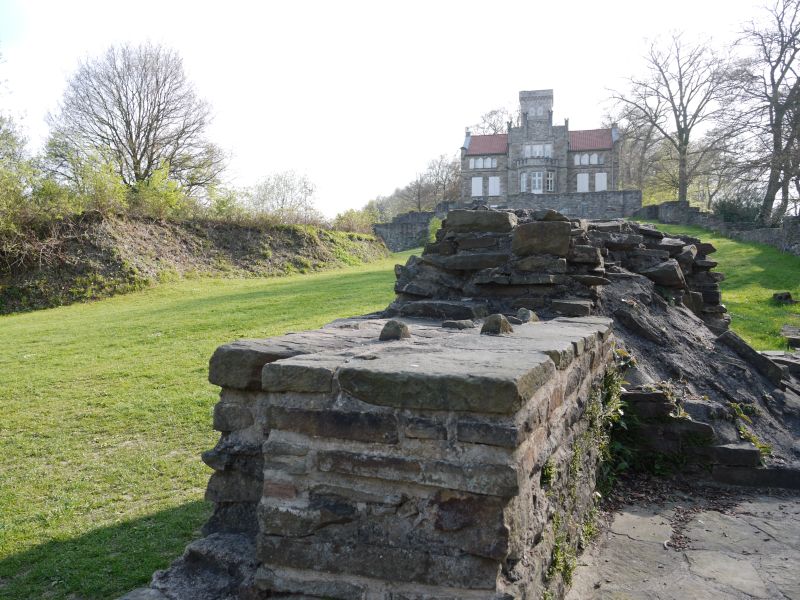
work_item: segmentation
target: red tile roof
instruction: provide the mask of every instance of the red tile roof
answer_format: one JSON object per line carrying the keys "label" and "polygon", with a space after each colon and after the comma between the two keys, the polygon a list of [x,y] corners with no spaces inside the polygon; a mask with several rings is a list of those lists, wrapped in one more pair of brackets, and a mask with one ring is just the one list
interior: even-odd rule
{"label": "red tile roof", "polygon": [[507,154],[508,146],[508,134],[493,134],[491,135],[471,135],[469,146],[466,153],[468,155]]}
{"label": "red tile roof", "polygon": [[569,132],[569,150],[574,151],[613,149],[612,134],[612,130],[608,127],[607,129],[579,130]]}

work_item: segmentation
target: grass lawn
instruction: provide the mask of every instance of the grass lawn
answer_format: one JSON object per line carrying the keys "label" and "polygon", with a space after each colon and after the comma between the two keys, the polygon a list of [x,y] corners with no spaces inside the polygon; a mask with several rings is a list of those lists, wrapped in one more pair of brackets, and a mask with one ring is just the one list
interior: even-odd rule
{"label": "grass lawn", "polygon": [[795,299],[800,299],[800,257],[783,253],[772,247],[762,244],[738,242],[701,228],[678,225],[668,225],[656,223],[657,228],[665,232],[691,235],[713,244],[718,251],[709,257],[720,264],[715,270],[724,273],[727,278],[721,284],[723,302],[727,307],[732,317],[731,328],[758,350],[786,349],[786,340],[779,335],[780,328],[787,323],[800,325],[800,303],[792,306],[775,304],[771,299],[774,292],[789,291]]}
{"label": "grass lawn", "polygon": [[36,598],[113,598],[148,581],[152,571],[167,566],[197,534],[210,509],[202,499],[210,472],[199,459],[200,452],[215,445],[217,435],[209,427],[218,389],[206,382],[208,360],[216,346],[237,338],[271,336],[319,326],[334,319],[383,309],[393,298],[394,263],[405,262],[408,252],[367,266],[273,279],[203,279],[183,280],[108,300],[0,318],[0,598],[26,600]]}

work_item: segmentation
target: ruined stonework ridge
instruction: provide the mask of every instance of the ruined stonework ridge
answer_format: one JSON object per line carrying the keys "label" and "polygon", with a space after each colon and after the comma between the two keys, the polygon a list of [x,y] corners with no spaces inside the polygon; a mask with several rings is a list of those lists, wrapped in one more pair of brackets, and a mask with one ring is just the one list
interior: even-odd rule
{"label": "ruined stonework ridge", "polygon": [[[669,237],[648,226],[629,222],[569,219],[554,211],[452,210],[424,254],[396,267],[396,300],[381,314],[337,321],[320,329],[263,340],[242,340],[219,347],[210,361],[210,382],[223,388],[213,418],[221,440],[202,457],[213,471],[205,496],[215,507],[203,533],[169,569],[155,573],[150,587],[129,593],[124,600],[251,600],[265,598],[316,598],[384,600],[510,600],[564,598],[583,525],[594,510],[596,477],[604,435],[602,398],[614,388],[616,359],[626,356],[622,397],[640,420],[641,451],[678,458],[703,477],[727,483],[800,488],[800,372],[792,357],[757,352],[729,329],[711,245],[687,236]],[[731,402],[753,415],[743,431]],[[772,448],[766,455],[752,440]]]}
{"label": "ruined stonework ridge", "polygon": [[[407,320],[410,338],[384,342],[378,340],[386,319],[353,319],[336,322],[322,329],[260,341],[242,341],[220,347],[211,360],[211,381],[224,388],[214,414],[214,427],[223,433],[218,445],[203,457],[214,470],[206,495],[217,507],[205,530],[207,537],[190,545],[184,557],[169,570],[155,575],[149,597],[184,598],[265,598],[275,594],[331,598],[523,598],[544,587],[543,572],[556,542],[551,513],[565,510],[558,499],[567,493],[558,486],[575,486],[568,510],[575,528],[592,504],[596,450],[588,446],[576,457],[573,450],[589,427],[583,413],[612,356],[610,319],[589,317],[519,324],[509,336],[480,335],[479,330],[442,328],[441,322]],[[543,481],[541,472],[546,463],[567,473],[571,460],[581,471],[572,484]]]}

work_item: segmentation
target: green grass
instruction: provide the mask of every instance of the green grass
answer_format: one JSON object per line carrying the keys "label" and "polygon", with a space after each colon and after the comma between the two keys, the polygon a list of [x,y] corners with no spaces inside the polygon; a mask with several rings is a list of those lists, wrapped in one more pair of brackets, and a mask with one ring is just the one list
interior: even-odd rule
{"label": "green grass", "polygon": [[727,307],[732,317],[731,328],[758,350],[786,349],[786,340],[778,333],[785,323],[800,325],[800,304],[791,306],[775,304],[771,299],[774,292],[789,291],[795,299],[800,299],[800,258],[780,251],[768,245],[735,241],[704,229],[689,226],[656,224],[657,228],[667,233],[691,235],[713,244],[718,250],[709,257],[719,263],[715,270],[724,273],[727,278],[721,284],[723,302]]}
{"label": "green grass", "polygon": [[406,259],[406,253],[369,265],[307,275],[268,279],[199,279],[175,281],[137,293],[92,303],[0,317],[0,486],[0,597],[6,599],[61,598],[113,598],[148,581],[152,572],[176,559],[210,513],[202,495],[210,472],[199,459],[200,452],[215,445],[217,435],[209,428],[218,390],[207,382],[207,361],[217,345],[242,337],[264,337],[317,327],[336,318],[381,310],[393,299],[393,265]]}

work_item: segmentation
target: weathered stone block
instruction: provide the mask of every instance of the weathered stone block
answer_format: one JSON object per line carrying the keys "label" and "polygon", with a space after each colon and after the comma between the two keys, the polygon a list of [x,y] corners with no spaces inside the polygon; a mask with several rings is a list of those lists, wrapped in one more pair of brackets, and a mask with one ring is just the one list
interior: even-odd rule
{"label": "weathered stone block", "polygon": [[331,392],[333,376],[336,369],[344,359],[329,357],[325,357],[315,354],[312,359],[307,355],[282,360],[265,365],[262,370],[262,390],[272,392],[289,391],[327,393]]}
{"label": "weathered stone block", "polygon": [[483,317],[488,314],[486,303],[476,302],[466,302],[443,300],[426,300],[406,303],[399,308],[399,315],[405,317],[413,317],[430,318],[446,320],[469,320]]}
{"label": "weathered stone block", "polygon": [[310,578],[287,574],[265,567],[260,567],[256,573],[255,580],[258,589],[263,591],[278,592],[282,594],[295,594],[301,597],[325,598],[333,600],[362,600],[365,596],[365,587],[332,579]]}
{"label": "weathered stone block", "polygon": [[213,426],[215,430],[222,432],[230,432],[247,428],[253,424],[254,420],[251,408],[241,404],[221,401],[214,406],[213,421]]}
{"label": "weathered stone block", "polygon": [[218,347],[212,356],[209,366],[209,381],[213,384],[227,388],[257,390],[261,389],[261,371],[264,365],[271,362],[300,354],[296,349],[277,347],[268,341],[250,340],[241,340]]}
{"label": "weathered stone block", "polygon": [[457,440],[463,442],[481,444],[511,448],[515,448],[525,439],[525,432],[515,425],[498,423],[475,419],[461,418],[457,423]]}
{"label": "weathered stone block", "polygon": [[427,552],[422,548],[415,550],[399,547],[361,543],[348,544],[331,542],[316,542],[313,536],[306,538],[285,538],[277,536],[259,536],[258,553],[259,559],[271,565],[289,566],[294,568],[307,569],[336,574],[350,574],[393,581],[401,581],[475,589],[494,590],[499,570],[498,561],[464,554],[457,556],[448,556]]}
{"label": "weathered stone block", "polygon": [[381,353],[374,359],[356,364],[352,361],[340,369],[338,376],[340,388],[345,392],[367,403],[411,409],[466,411],[490,413],[513,413],[552,375],[553,365],[546,355],[533,353],[524,361],[510,361],[505,357],[490,350],[482,352],[479,348],[468,352],[459,352],[456,348],[446,352],[430,353],[423,357],[405,353]]}
{"label": "weathered stone block", "polygon": [[434,418],[423,417],[419,416],[405,418],[404,431],[405,437],[424,439],[434,439],[443,440],[447,438],[447,429],[445,424]]}
{"label": "weathered stone block", "polygon": [[563,274],[567,272],[567,260],[564,258],[560,258],[544,255],[533,255],[516,260],[510,264],[513,268],[520,271],[527,271],[543,273],[548,273]]}
{"label": "weathered stone block", "polygon": [[460,464],[437,460],[421,460],[385,455],[356,453],[344,451],[321,451],[318,455],[318,468],[323,472],[331,472],[392,481],[403,481],[476,493],[502,497],[511,497],[519,491],[516,471],[510,465],[473,463]]}
{"label": "weathered stone block", "polygon": [[273,406],[269,410],[269,424],[272,429],[291,431],[314,437],[345,439],[369,443],[396,444],[398,440],[398,429],[397,418],[392,414],[343,411],[330,408],[319,410]]}
{"label": "weathered stone block", "polygon": [[553,221],[537,221],[520,225],[515,229],[512,240],[512,252],[518,256],[526,256],[536,254],[548,254],[560,257],[566,257],[569,251],[571,226],[569,222]]}
{"label": "weathered stone block", "polygon": [[587,316],[591,314],[592,306],[592,302],[588,300],[563,300],[553,300],[550,307],[555,311],[568,316]]}
{"label": "weathered stone block", "polygon": [[658,285],[666,287],[682,288],[686,286],[683,274],[677,260],[670,259],[653,267],[641,270],[640,273],[650,279]]}
{"label": "weathered stone block", "polygon": [[600,250],[598,247],[587,245],[575,245],[570,250],[567,257],[567,261],[573,263],[596,265],[601,265],[603,261]]}
{"label": "weathered stone block", "polygon": [[510,232],[517,224],[517,217],[513,213],[507,212],[480,210],[452,210],[447,215],[445,226],[447,230],[457,232]]}

